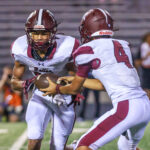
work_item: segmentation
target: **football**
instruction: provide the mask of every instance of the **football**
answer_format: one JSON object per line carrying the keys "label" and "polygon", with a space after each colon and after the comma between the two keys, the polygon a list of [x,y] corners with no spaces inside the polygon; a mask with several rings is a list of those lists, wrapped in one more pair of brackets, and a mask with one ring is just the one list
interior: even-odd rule
{"label": "football", "polygon": [[[45,78],[49,77],[54,83],[56,83],[58,78],[60,77],[56,75],[53,73],[47,73],[45,74],[41,74],[37,76],[34,82],[35,86],[39,89],[47,88],[49,85],[49,83],[47,79]],[[63,81],[63,80],[58,84],[63,85],[69,84],[66,82],[68,81]]]}

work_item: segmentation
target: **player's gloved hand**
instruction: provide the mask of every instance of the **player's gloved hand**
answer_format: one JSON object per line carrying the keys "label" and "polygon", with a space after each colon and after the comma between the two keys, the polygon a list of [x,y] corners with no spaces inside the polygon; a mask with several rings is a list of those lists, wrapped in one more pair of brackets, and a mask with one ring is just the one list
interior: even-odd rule
{"label": "player's gloved hand", "polygon": [[36,77],[35,75],[34,77],[33,77],[30,79],[24,81],[22,87],[23,85],[23,92],[25,95],[26,99],[28,99],[28,92],[32,84],[33,84]]}
{"label": "player's gloved hand", "polygon": [[[69,80],[70,78],[67,78],[67,77],[70,77],[70,76],[67,76],[66,78],[65,77],[59,77],[56,83],[61,85],[68,85],[68,84],[71,84],[72,80],[71,81]],[[66,78],[67,78],[67,79]],[[73,79],[74,79],[74,78]]]}
{"label": "player's gloved hand", "polygon": [[74,100],[75,106],[76,104],[80,105],[81,100],[84,100],[86,98],[82,95],[80,94],[82,93],[78,93],[75,98]]}
{"label": "player's gloved hand", "polygon": [[81,93],[76,94],[78,95],[72,95],[72,99],[73,99],[71,103],[66,106],[69,106],[74,103],[74,105],[80,105],[81,100],[84,100],[86,98],[82,95],[81,94]]}
{"label": "player's gloved hand", "polygon": [[53,103],[58,105],[58,106],[66,104],[66,101],[62,95],[58,94],[56,95],[55,95],[53,99]]}

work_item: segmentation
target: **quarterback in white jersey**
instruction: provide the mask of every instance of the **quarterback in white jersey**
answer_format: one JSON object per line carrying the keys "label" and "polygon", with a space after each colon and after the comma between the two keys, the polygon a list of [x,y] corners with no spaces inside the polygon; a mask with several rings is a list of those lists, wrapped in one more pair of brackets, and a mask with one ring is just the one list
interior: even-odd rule
{"label": "quarterback in white jersey", "polygon": [[[30,14],[25,25],[26,35],[20,37],[13,43],[12,48],[12,54],[15,60],[15,63],[13,71],[13,76],[11,81],[14,89],[19,90],[25,89],[24,90],[26,93],[28,88],[34,79],[27,80],[23,81],[22,78],[24,74],[26,65],[29,69],[33,74],[33,75],[46,73],[51,72],[59,76],[67,75],[68,64],[72,58],[72,54],[75,49],[79,47],[79,41],[72,37],[63,35],[56,35],[57,27],[57,23],[53,15],[50,11],[41,9],[40,10],[36,10]],[[35,89],[31,98],[29,102],[26,114],[26,120],[28,127],[28,137],[29,141],[28,146],[28,150],[40,150],[41,144],[42,139],[46,128],[49,121],[52,120],[53,122],[52,129],[52,133],[50,145],[50,150],[64,150],[68,137],[71,133],[74,125],[75,117],[74,106],[72,105],[68,106],[67,104],[72,101],[72,95],[62,95],[58,94],[53,99],[51,95],[46,97],[42,96],[43,92],[42,92],[37,89]],[[66,101],[66,105],[63,105],[59,106],[52,101],[59,99]]]}
{"label": "quarterback in white jersey", "polygon": [[[135,69],[132,63],[132,59],[128,41],[113,39],[112,37],[114,29],[113,24],[113,20],[110,15],[106,10],[100,9],[91,9],[84,15],[81,21],[80,29],[80,33],[83,44],[73,53],[74,61],[77,67],[77,72],[75,77],[71,85],[61,86],[55,84],[49,79],[49,83],[54,85],[53,86],[40,90],[46,92],[45,95],[52,94],[60,93],[65,94],[75,94],[79,91],[82,86],[87,85],[92,89],[102,90],[101,82],[103,84],[108,94],[112,101],[113,107],[110,111],[107,112],[94,122],[94,124],[78,141],[75,149],[80,150],[96,150],[101,147],[105,144],[120,136],[118,144],[118,150],[136,150],[137,145],[143,136],[145,128],[148,123],[150,119],[150,102],[146,94],[140,86],[139,78]],[[88,85],[85,81],[89,71],[96,79],[100,81],[99,83],[94,82],[94,85],[92,82]]]}

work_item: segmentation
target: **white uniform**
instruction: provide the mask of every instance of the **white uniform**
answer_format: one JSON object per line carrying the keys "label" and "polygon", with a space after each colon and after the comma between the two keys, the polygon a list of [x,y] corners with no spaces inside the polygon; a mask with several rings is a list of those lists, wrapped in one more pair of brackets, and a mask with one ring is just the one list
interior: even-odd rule
{"label": "white uniform", "polygon": [[150,54],[149,56],[150,52],[150,45],[146,42],[145,42],[141,44],[140,52],[141,56],[142,60],[143,58],[142,62],[141,67],[142,65],[141,70],[142,68],[141,73],[141,79],[142,87],[145,88],[149,89],[150,87]]}
{"label": "white uniform", "polygon": [[[51,118],[53,121],[52,133],[51,142],[51,149],[56,150],[63,150],[65,144],[69,135],[72,131],[74,123],[75,118],[75,114],[73,105],[67,107],[67,105],[58,106],[51,101],[53,101],[52,97],[46,96],[47,97],[42,96],[43,93],[37,89],[35,89],[35,90],[32,97],[29,102],[26,114],[26,119],[28,126],[28,138],[31,139],[42,139],[47,125]],[[65,68],[65,66],[69,61],[72,56],[72,53],[74,49],[78,47],[78,43],[77,40],[69,36],[59,35],[57,35],[56,44],[51,53],[47,58],[47,59],[43,61],[39,61],[33,58],[32,55],[32,51],[31,47],[27,44],[27,39],[26,35],[20,37],[13,43],[12,50],[12,55],[14,56],[15,60],[19,62],[28,66],[30,71],[34,74],[35,73],[42,73],[52,72],[57,75],[62,76],[67,75],[67,71]],[[71,96],[69,95],[62,95],[67,101],[71,101]]]}
{"label": "white uniform", "polygon": [[[148,54],[149,52],[150,54],[150,47],[148,43],[144,42],[143,44],[142,42],[140,53],[141,51],[141,57],[142,59],[146,57]],[[146,68],[150,68],[150,56],[147,57],[147,58],[142,61],[142,66]]]}
{"label": "white uniform", "polygon": [[141,89],[140,84],[139,78],[135,69],[132,64],[132,59],[130,50],[128,42],[122,40],[118,40],[109,38],[103,38],[101,39],[97,39],[83,45],[77,49],[74,53],[75,62],[77,66],[80,65],[95,61],[97,63],[96,65],[91,63],[92,66],[91,71],[93,76],[97,79],[101,81],[105,88],[113,104],[113,109],[106,113],[97,120],[94,124],[89,130],[89,131],[80,138],[76,147],[82,146],[83,145],[88,146],[93,150],[95,150],[112,140],[123,133],[124,131],[128,130],[128,137],[131,143],[129,144],[128,149],[121,147],[118,148],[121,150],[130,150],[134,150],[137,144],[144,134],[144,130],[147,124],[150,119],[150,103],[148,98],[145,92]]}

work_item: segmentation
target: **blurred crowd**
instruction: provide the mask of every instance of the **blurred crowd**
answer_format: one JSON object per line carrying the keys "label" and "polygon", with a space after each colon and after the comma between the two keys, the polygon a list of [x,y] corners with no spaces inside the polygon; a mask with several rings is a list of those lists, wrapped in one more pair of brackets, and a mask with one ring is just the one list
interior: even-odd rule
{"label": "blurred crowd", "polygon": [[135,62],[135,66],[137,69],[138,70],[141,81],[141,84],[144,89],[150,89],[150,32],[149,32],[145,34],[142,39],[141,46],[140,44],[138,55],[134,62]]}
{"label": "blurred crowd", "polygon": [[19,121],[21,120],[21,116],[23,111],[23,105],[22,93],[17,91],[13,91],[11,87],[10,81],[12,76],[12,68],[9,66],[7,66],[3,68],[3,71],[0,82],[0,90],[1,94],[0,103],[0,119],[1,121],[5,121],[14,122]]}

